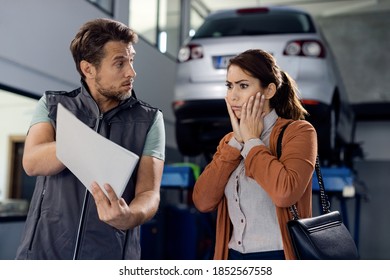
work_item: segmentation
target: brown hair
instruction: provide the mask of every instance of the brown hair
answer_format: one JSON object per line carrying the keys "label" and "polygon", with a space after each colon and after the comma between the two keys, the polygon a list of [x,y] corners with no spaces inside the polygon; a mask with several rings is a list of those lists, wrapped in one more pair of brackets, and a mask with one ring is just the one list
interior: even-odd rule
{"label": "brown hair", "polygon": [[270,100],[270,107],[276,110],[276,113],[281,117],[288,119],[295,119],[293,120],[304,119],[307,114],[308,114],[300,101],[298,94],[298,89],[295,81],[285,72],[280,69],[272,55],[265,51],[258,49],[251,49],[242,53],[231,59],[228,68],[232,65],[236,65],[255,78],[259,79],[262,87],[267,87],[270,83],[274,83],[277,89],[275,95]]}
{"label": "brown hair", "polygon": [[101,61],[104,57],[104,47],[107,42],[112,41],[120,41],[126,43],[136,43],[138,39],[137,35],[134,31],[124,24],[110,19],[100,18],[101,19],[96,19],[86,22],[80,29],[70,44],[70,50],[76,65],[77,70],[80,74],[82,78],[86,78],[80,68],[80,62],[83,60],[87,61],[96,67],[100,66]]}

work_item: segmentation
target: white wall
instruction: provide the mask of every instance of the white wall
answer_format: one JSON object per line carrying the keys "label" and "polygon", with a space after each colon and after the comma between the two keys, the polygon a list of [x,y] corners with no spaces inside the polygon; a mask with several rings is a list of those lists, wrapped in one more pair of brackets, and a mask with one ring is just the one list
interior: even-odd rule
{"label": "white wall", "polygon": [[390,10],[385,11],[378,11],[372,12],[368,11],[352,14],[347,14],[318,18],[319,23],[333,51],[349,96],[350,103],[390,102],[390,84],[388,80],[390,77],[390,54],[388,50],[390,39]]}
{"label": "white wall", "polygon": [[135,81],[135,89],[137,97],[162,110],[164,116],[166,132],[167,142],[168,147],[176,148],[176,142],[174,134],[174,117],[171,105],[173,98],[173,90],[175,82],[176,72],[176,63],[166,56],[163,55],[154,48],[141,39],[135,46],[136,53],[135,68],[137,75]]}
{"label": "white wall", "polygon": [[0,200],[4,198],[8,197],[9,182],[11,170],[9,164],[11,154],[9,153],[11,148],[10,137],[25,137],[37,101],[31,98],[27,98],[0,90]]}
{"label": "white wall", "polygon": [[2,39],[0,46],[0,83],[23,90],[40,95],[47,89],[71,89],[77,85],[79,79],[69,50],[69,45],[71,40],[81,24],[91,18],[105,15],[95,7],[84,1],[39,0],[31,1],[23,1],[3,0],[1,4],[0,17],[0,34]]}

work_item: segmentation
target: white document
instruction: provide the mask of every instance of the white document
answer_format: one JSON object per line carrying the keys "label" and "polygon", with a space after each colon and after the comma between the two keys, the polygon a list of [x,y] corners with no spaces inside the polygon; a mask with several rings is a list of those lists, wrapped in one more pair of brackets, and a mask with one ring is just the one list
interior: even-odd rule
{"label": "white document", "polygon": [[56,149],[57,157],[84,185],[90,191],[91,184],[96,181],[105,193],[107,195],[103,185],[106,183],[110,184],[118,197],[121,197],[139,159],[137,155],[100,135],[83,123],[69,111],[60,104],[58,104],[57,115]]}

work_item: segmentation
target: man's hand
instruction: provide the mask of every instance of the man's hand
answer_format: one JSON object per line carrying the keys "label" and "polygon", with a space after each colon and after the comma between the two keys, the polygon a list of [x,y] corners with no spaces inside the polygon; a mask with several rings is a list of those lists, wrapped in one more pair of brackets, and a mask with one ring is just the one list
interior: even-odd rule
{"label": "man's hand", "polygon": [[131,229],[144,223],[152,218],[157,211],[160,200],[160,187],[164,164],[164,161],[150,156],[142,156],[140,160],[137,176],[137,180],[135,190],[135,195],[129,206],[123,198],[118,198],[110,185],[106,184],[103,186],[107,193],[107,196],[95,181],[91,186],[91,192],[94,198],[100,220],[118,229],[123,230]]}
{"label": "man's hand", "polygon": [[91,191],[95,201],[99,217],[99,219],[112,226],[116,228],[121,230],[125,230],[129,229],[131,222],[131,213],[130,208],[127,204],[123,198],[118,198],[111,186],[108,183],[103,186],[107,193],[107,196],[95,181],[91,186]]}

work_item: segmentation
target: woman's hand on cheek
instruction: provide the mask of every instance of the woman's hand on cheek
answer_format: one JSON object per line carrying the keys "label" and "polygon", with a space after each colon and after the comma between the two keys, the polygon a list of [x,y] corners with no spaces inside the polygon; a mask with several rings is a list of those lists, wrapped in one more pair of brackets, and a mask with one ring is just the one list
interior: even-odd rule
{"label": "woman's hand on cheek", "polygon": [[237,141],[242,143],[243,141],[243,140],[241,136],[239,124],[239,121],[235,114],[231,108],[230,103],[229,105],[228,101],[226,97],[225,100],[231,123],[234,134],[234,136]]}
{"label": "woman's hand on cheek", "polygon": [[262,132],[264,125],[264,118],[265,114],[263,110],[264,109],[265,97],[258,92],[255,96],[250,97],[248,101],[243,106],[241,115],[240,126],[239,124],[240,129],[240,133],[242,137],[243,143],[250,139],[259,138]]}

